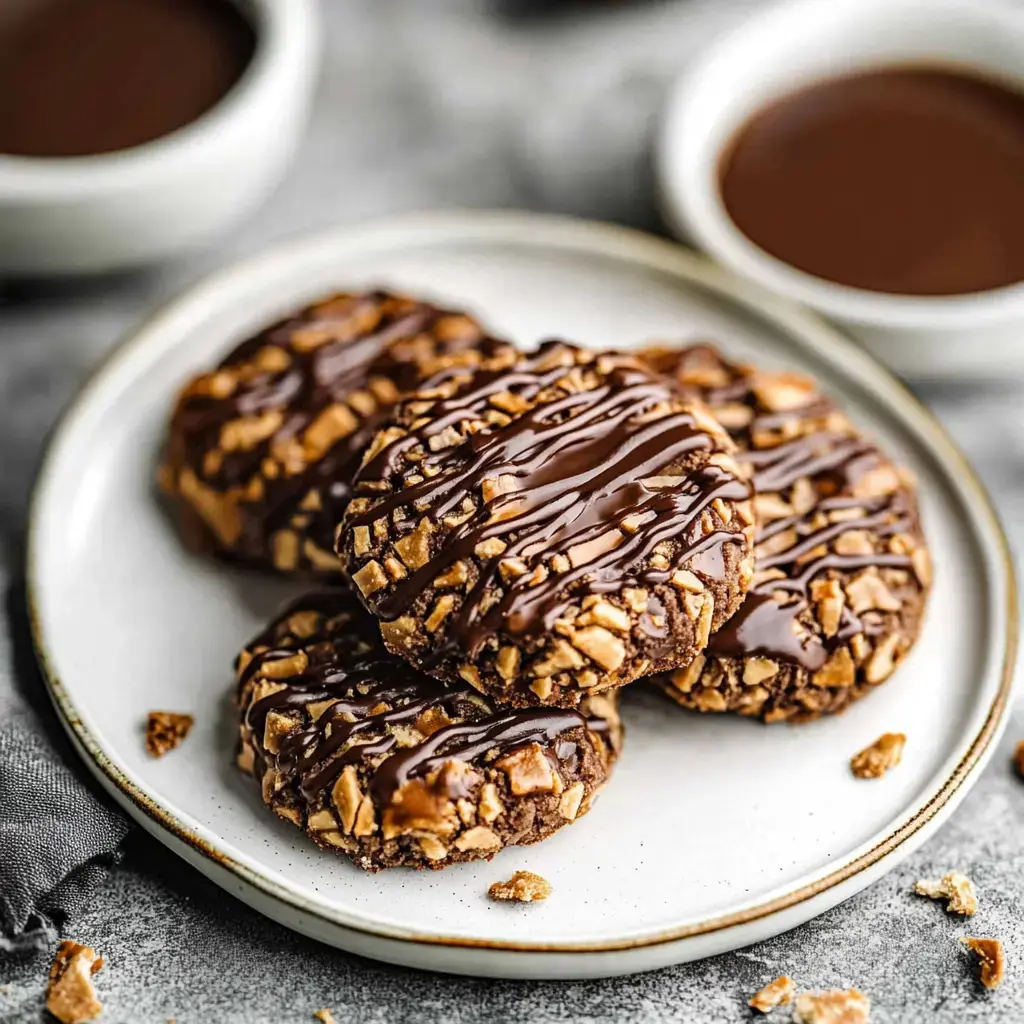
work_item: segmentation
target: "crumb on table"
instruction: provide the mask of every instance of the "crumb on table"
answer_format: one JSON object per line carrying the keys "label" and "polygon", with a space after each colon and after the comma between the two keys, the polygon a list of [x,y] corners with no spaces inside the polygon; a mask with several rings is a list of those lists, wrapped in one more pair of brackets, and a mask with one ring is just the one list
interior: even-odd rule
{"label": "crumb on table", "polygon": [[905,733],[886,733],[869,746],[858,753],[851,759],[850,766],[854,776],[861,779],[880,778],[889,770],[900,763],[906,739]]}
{"label": "crumb on table", "polygon": [[1022,777],[1024,777],[1024,739],[1017,744],[1014,755],[1013,762],[1018,773]]}
{"label": "crumb on table", "polygon": [[748,1005],[755,1010],[765,1014],[777,1007],[791,1002],[795,991],[795,984],[792,978],[783,975],[770,982],[757,992],[749,1001]]}
{"label": "crumb on table", "polygon": [[940,879],[923,879],[916,882],[914,887],[915,893],[937,900],[947,900],[946,912],[968,916],[974,915],[978,908],[978,900],[971,880],[961,872],[954,871],[946,874]]}
{"label": "crumb on table", "polygon": [[541,876],[528,871],[517,871],[506,881],[493,883],[488,890],[488,895],[492,900],[503,901],[533,902],[546,899],[553,891],[550,883]]}
{"label": "crumb on table", "polygon": [[163,711],[153,711],[148,714],[146,733],[146,747],[150,755],[157,758],[180,745],[186,737],[194,722],[193,715]]}
{"label": "crumb on table", "polygon": [[803,993],[796,997],[793,1016],[794,1024],[867,1024],[870,1018],[870,1000],[865,994],[855,989],[810,993]]}
{"label": "crumb on table", "polygon": [[1003,980],[1005,973],[1005,960],[1001,940],[990,938],[966,937],[960,940],[967,945],[979,958],[979,977],[982,984],[989,989],[996,989]]}
{"label": "crumb on table", "polygon": [[50,970],[46,996],[46,1009],[63,1024],[81,1024],[98,1016],[103,1009],[92,982],[92,976],[103,967],[103,960],[92,948],[69,940],[63,940],[59,946]]}

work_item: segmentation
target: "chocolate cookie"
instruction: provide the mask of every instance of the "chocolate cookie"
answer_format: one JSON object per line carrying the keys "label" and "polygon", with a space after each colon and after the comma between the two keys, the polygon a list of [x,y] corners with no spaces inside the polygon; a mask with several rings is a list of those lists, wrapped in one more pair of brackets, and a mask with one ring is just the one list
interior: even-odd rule
{"label": "chocolate cookie", "polygon": [[713,636],[706,651],[688,665],[656,680],[668,695],[684,706],[706,711],[736,711],[769,721],[810,717],[839,710],[888,678],[918,636],[931,578],[930,557],[921,529],[914,485],[909,472],[896,466],[803,376],[763,371],[725,361],[715,349],[704,345],[678,350],[653,349],[641,354],[654,368],[675,378],[685,393],[703,398],[740,447],[739,459],[752,467],[759,524],[754,585],[738,613]]}
{"label": "chocolate cookie", "polygon": [[339,567],[333,548],[333,534],[350,496],[350,485],[364,448],[397,399],[440,365],[470,363],[482,352],[511,351],[510,346],[486,337],[482,328],[465,314],[438,309],[418,300],[376,292],[335,295],[265,329],[241,344],[213,371],[199,375],[184,388],[174,412],[159,478],[163,488],[177,503],[181,529],[191,546],[285,572],[338,573]]}
{"label": "chocolate cookie", "polygon": [[544,704],[574,706],[586,695],[691,661],[742,600],[752,573],[753,516],[749,485],[731,455],[734,447],[723,429],[698,406],[681,399],[672,386],[630,358],[549,342],[511,368],[491,367],[440,373],[401,405],[367,452],[339,536],[339,552],[366,605],[378,617],[386,646],[439,679],[464,681],[511,705]]}
{"label": "chocolate cookie", "polygon": [[341,851],[366,871],[401,865],[438,868],[455,862],[489,858],[502,847],[539,841],[583,814],[606,781],[620,744],[620,727],[613,697],[596,696],[579,709],[501,709],[465,684],[447,688],[384,650],[374,621],[345,588],[301,598],[244,649],[237,660],[241,745],[238,765],[261,781],[263,799],[275,812],[300,827],[320,846]]}

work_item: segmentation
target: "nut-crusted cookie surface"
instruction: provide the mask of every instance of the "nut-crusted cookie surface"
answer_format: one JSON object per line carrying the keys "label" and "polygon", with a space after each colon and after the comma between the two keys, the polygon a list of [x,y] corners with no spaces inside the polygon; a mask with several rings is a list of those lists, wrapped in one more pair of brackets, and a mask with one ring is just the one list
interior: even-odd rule
{"label": "nut-crusted cookie surface", "polygon": [[931,578],[930,559],[920,525],[914,485],[908,473],[892,464],[807,378],[729,363],[711,346],[699,345],[681,349],[650,349],[640,355],[654,368],[675,379],[685,392],[704,399],[738,444],[740,461],[752,466],[759,526],[754,583],[740,610],[711,640],[705,653],[687,666],[655,679],[665,692],[682,705],[704,711],[736,711],[773,721],[835,712],[888,678],[917,638]]}
{"label": "nut-crusted cookie surface", "polygon": [[298,600],[241,652],[237,663],[241,745],[238,765],[261,781],[263,800],[280,815],[304,829],[317,844],[346,854],[367,871],[399,865],[440,868],[454,862],[488,858],[503,847],[539,841],[583,814],[607,780],[622,735],[613,696],[595,696],[578,710],[500,708],[465,684],[449,687],[423,674],[384,649],[375,623],[349,591],[340,588]]}
{"label": "nut-crusted cookie surface", "polygon": [[574,706],[585,696],[691,660],[743,598],[752,573],[753,516],[749,485],[732,456],[733,445],[718,423],[635,360],[551,341],[508,368],[483,365],[470,372],[440,373],[402,404],[369,448],[338,538],[340,556],[369,609],[378,617],[387,647],[438,678],[464,681],[508,703]]}
{"label": "nut-crusted cookie surface", "polygon": [[287,572],[338,573],[339,567],[333,548],[334,531],[350,496],[350,486],[364,448],[397,399],[443,362],[472,362],[483,349],[491,353],[507,346],[486,337],[481,327],[465,314],[438,309],[418,300],[377,292],[333,295],[256,334],[233,350],[215,370],[197,376],[183,389],[174,412],[159,477],[162,488],[177,502],[181,530],[192,547],[217,551],[250,563]]}

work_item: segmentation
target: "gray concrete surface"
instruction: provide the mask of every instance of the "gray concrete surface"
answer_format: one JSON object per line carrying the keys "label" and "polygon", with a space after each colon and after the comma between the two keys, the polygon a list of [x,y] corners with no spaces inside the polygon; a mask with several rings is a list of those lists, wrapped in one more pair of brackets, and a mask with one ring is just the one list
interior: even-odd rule
{"label": "gray concrete surface", "polygon": [[[665,85],[715,33],[758,6],[757,0],[679,0],[643,3],[478,2],[467,0],[323,0],[326,62],[311,129],[293,173],[261,213],[216,250],[155,271],[66,286],[0,286],[0,517],[2,569],[17,571],[29,483],[46,430],[90,368],[147,310],[217,266],[288,235],[395,211],[448,206],[492,206],[555,210],[658,229],[649,178],[649,138]],[[1001,749],[958,813],[917,856],[865,892],[804,927],[746,950],[650,974],[596,983],[513,984],[430,975],[381,966],[319,946],[264,920],[217,889],[145,836],[135,834],[104,892],[68,931],[101,950],[109,962],[100,979],[107,1023],[255,1024],[308,1021],[313,1010],[332,1006],[337,1022],[451,1021],[460,1024],[573,1021],[679,1021],[714,1024],[751,1019],[744,999],[777,973],[788,972],[809,988],[855,985],[873,996],[875,1022],[1024,1022],[1024,787],[1008,766],[1014,740],[1024,736],[1024,711],[1016,713]],[[924,393],[965,446],[995,494],[1016,543],[1024,531],[1024,428],[1020,415],[1024,381],[998,392],[937,388]],[[16,1024],[39,1021],[48,953],[0,960],[0,1021]],[[983,909],[969,925],[947,916],[939,906],[909,894],[914,879],[956,867],[969,873],[979,887]],[[982,991],[956,938],[967,933],[1000,936],[1008,946],[1009,978],[996,994]]]}

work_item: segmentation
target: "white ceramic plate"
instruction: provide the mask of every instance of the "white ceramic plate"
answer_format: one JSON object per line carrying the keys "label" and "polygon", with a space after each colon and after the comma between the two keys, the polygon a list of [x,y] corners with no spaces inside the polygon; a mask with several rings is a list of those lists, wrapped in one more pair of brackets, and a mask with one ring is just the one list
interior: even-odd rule
{"label": "white ceramic plate", "polygon": [[[1017,623],[1010,559],[988,500],[941,427],[887,372],[812,316],[788,307],[672,244],[620,228],[527,215],[477,213],[419,217],[306,240],[222,272],[152,318],[94,377],[54,435],[38,484],[31,523],[29,571],[36,639],[56,706],[91,769],[133,817],[224,888],[273,918],[319,939],[375,958],[453,972],[521,977],[586,977],[642,970],[735,948],[794,926],[863,888],[921,843],[950,812],[976,778],[1001,729],[1008,699]],[[294,587],[199,560],[183,552],[153,493],[153,468],[168,409],[180,382],[269,318],[332,288],[373,284],[407,289],[470,308],[523,344],[555,333],[599,346],[630,345],[646,339],[714,337],[736,354],[812,371],[858,420],[918,472],[938,576],[922,639],[897,678],[844,715],[799,727],[765,727],[741,718],[689,715],[637,686],[626,694],[627,745],[615,778],[589,816],[539,846],[502,852],[493,862],[419,874],[402,870],[371,876],[313,845],[262,807],[255,786],[234,771],[230,695],[232,655]],[[855,781],[848,770],[848,757],[887,730],[909,734],[903,764],[881,782]],[[149,709],[193,712],[197,726],[182,749],[156,762],[143,749],[142,724]],[[520,868],[538,871],[555,885],[548,902],[519,908],[490,903],[486,885]]]}

